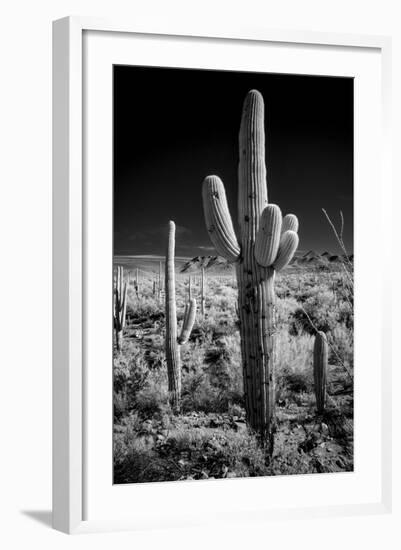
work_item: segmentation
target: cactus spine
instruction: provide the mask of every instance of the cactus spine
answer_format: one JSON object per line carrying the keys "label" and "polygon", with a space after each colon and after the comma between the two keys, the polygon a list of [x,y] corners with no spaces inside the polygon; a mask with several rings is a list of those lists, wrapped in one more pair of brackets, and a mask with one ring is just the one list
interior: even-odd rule
{"label": "cactus spine", "polygon": [[263,442],[269,439],[272,450],[274,426],[274,367],[276,320],[274,281],[275,271],[284,267],[289,263],[298,245],[298,234],[294,231],[296,216],[285,217],[284,229],[280,207],[268,204],[265,159],[264,111],[263,98],[258,91],[252,90],[247,95],[244,102],[239,136],[238,213],[239,238],[235,233],[228,207],[224,185],[217,176],[210,176],[205,179],[202,192],[206,226],[217,252],[235,265],[238,285],[238,299],[246,413],[249,424],[260,435]]}
{"label": "cactus spine", "polygon": [[165,275],[165,297],[166,319],[166,356],[168,375],[168,380],[169,400],[173,409],[178,410],[180,406],[181,390],[181,370],[180,347],[188,341],[195,320],[196,312],[196,299],[191,299],[186,304],[182,328],[180,336],[177,336],[177,324],[176,307],[175,284],[175,266],[174,262],[175,252],[175,225],[173,221],[169,221],[169,226],[168,243],[166,256]]}
{"label": "cactus spine", "polygon": [[116,282],[114,292],[114,324],[116,339],[116,347],[119,352],[122,346],[123,330],[125,328],[126,318],[127,292],[127,282],[124,283],[124,274],[122,266],[117,266],[116,277]]}
{"label": "cactus spine", "polygon": [[318,331],[315,337],[313,359],[314,388],[315,390],[317,410],[320,415],[324,412],[326,400],[326,384],[328,361],[328,345],[326,336],[324,332]]}

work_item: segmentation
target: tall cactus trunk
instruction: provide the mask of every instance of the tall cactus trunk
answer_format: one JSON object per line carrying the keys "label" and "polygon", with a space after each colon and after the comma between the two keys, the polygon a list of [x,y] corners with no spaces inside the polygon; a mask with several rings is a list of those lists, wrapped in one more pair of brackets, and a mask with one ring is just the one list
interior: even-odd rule
{"label": "tall cactus trunk", "polygon": [[289,214],[282,219],[281,210],[277,205],[268,205],[265,158],[264,113],[263,98],[259,92],[252,90],[247,95],[243,107],[239,137],[238,198],[238,213],[239,239],[235,233],[227,203],[224,185],[217,176],[210,176],[205,179],[202,192],[207,230],[218,253],[236,265],[238,288],[238,300],[243,368],[245,403],[248,423],[260,435],[262,443],[270,442],[269,451],[273,452],[274,416],[274,369],[276,318],[274,283],[275,272],[284,268],[291,260],[298,245],[298,222],[296,216]]}
{"label": "tall cactus trunk", "polygon": [[328,361],[328,345],[326,336],[324,332],[318,331],[315,337],[313,359],[314,386],[316,399],[317,410],[319,414],[323,414],[326,403],[326,384]]}
{"label": "tall cactus trunk", "polygon": [[166,257],[165,278],[165,294],[166,316],[166,354],[168,374],[168,387],[170,403],[174,410],[179,407],[181,392],[181,379],[180,350],[177,341],[177,324],[176,307],[175,284],[175,267],[174,263],[175,249],[175,223],[170,221],[169,225],[168,244]]}
{"label": "tall cactus trunk", "polygon": [[249,264],[242,262],[237,265],[238,288],[238,309],[240,324],[241,348],[243,368],[244,396],[248,422],[261,437],[262,442],[268,440],[272,448],[275,421],[274,420],[274,371],[276,323],[274,281],[274,270],[270,268],[262,268],[253,262],[253,269],[249,269]]}
{"label": "tall cactus trunk", "polygon": [[180,349],[181,345],[187,343],[195,320],[196,312],[196,300],[192,299],[186,304],[183,323],[180,335],[177,337],[177,323],[176,308],[175,285],[175,266],[174,262],[175,244],[175,225],[173,221],[169,221],[168,243],[166,256],[165,275],[165,296],[166,318],[166,357],[168,376],[168,382],[169,402],[174,411],[179,411],[181,398],[181,364]]}
{"label": "tall cactus trunk", "polygon": [[264,110],[258,96],[248,95],[244,103],[239,136],[239,167],[238,210],[241,239],[241,257],[237,267],[237,274],[239,289],[240,333],[241,334],[245,397],[248,420],[253,429],[261,435],[262,441],[272,439],[274,402],[274,358],[271,352],[273,348],[271,330],[274,325],[274,270],[259,265],[255,257],[255,243],[262,212],[267,205],[266,169],[265,164]]}

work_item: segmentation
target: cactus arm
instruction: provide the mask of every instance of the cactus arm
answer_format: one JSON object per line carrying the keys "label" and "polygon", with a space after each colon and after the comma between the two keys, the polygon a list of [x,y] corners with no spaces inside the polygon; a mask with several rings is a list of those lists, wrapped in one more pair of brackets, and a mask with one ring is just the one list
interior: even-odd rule
{"label": "cactus arm", "polygon": [[259,228],[256,235],[255,246],[255,257],[260,266],[267,267],[272,265],[276,258],[279,247],[281,235],[282,216],[280,208],[276,205],[270,203],[263,211],[261,217]]}
{"label": "cactus arm", "polygon": [[264,105],[262,95],[256,90],[251,90],[247,95],[244,102],[240,127],[239,140],[239,161],[238,176],[240,184],[238,188],[238,211],[239,217],[238,221],[242,244],[255,240],[261,214],[268,202],[266,179],[265,152],[264,113]]}
{"label": "cactus arm", "polygon": [[187,343],[193,327],[196,315],[196,301],[193,297],[188,304],[186,304],[183,323],[181,333],[178,339],[178,343],[181,345]]}
{"label": "cactus arm", "polygon": [[207,230],[214,245],[218,253],[230,262],[234,262],[238,260],[240,255],[240,248],[234,230],[229,210],[224,186],[221,180],[216,176],[209,176],[204,179],[202,191],[204,212]]}
{"label": "cactus arm", "polygon": [[299,224],[297,216],[293,214],[288,214],[284,216],[282,226],[282,233],[283,233],[289,230],[293,231],[297,233],[299,228]]}
{"label": "cactus arm", "polygon": [[281,270],[288,265],[292,258],[298,246],[299,240],[298,234],[293,231],[289,230],[282,234],[282,235],[278,252],[275,260],[273,266],[277,271]]}
{"label": "cactus arm", "polygon": [[326,336],[324,332],[318,331],[315,338],[313,357],[313,364],[314,384],[317,408],[319,414],[323,413],[324,411],[326,399],[326,383],[328,360],[328,345]]}
{"label": "cactus arm", "polygon": [[185,320],[188,314],[188,310],[191,302],[191,299],[188,299],[190,300],[186,302],[185,305],[184,313],[183,318]]}

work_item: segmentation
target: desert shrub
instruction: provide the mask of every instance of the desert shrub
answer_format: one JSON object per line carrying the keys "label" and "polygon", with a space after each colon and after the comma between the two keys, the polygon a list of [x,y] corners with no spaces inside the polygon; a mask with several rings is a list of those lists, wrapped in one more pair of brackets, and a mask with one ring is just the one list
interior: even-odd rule
{"label": "desert shrub", "polygon": [[151,437],[139,437],[134,433],[128,438],[126,433],[123,434],[117,433],[114,438],[114,471],[113,473],[114,483],[136,483],[158,481],[165,481],[177,479],[177,474],[168,462],[164,459],[160,457],[154,447],[153,441]]}
{"label": "desert shrub", "polygon": [[154,334],[150,337],[144,337],[144,358],[147,363],[149,369],[153,370],[154,369],[166,368],[165,361],[165,334]]}
{"label": "desert shrub", "polygon": [[299,308],[294,312],[290,331],[294,334],[304,331],[310,334],[315,334],[316,330],[320,330],[326,333],[333,330],[340,322],[344,322],[348,326],[352,326],[352,311],[348,304],[344,302],[339,305],[332,293],[326,289],[320,290],[311,296],[304,302],[303,307]]}
{"label": "desert shrub", "polygon": [[127,339],[123,342],[123,349],[121,354],[115,353],[113,373],[114,379],[113,383],[114,395],[114,415],[118,421],[122,416],[135,410],[139,411],[146,417],[163,410],[167,402],[167,374],[164,356],[164,351],[161,346],[162,340],[156,337],[155,350],[152,344],[149,348],[143,347],[142,341],[134,342]]}
{"label": "desert shrub", "polygon": [[299,305],[295,298],[291,297],[285,298],[278,298],[276,302],[277,319],[277,323],[279,327],[284,327],[288,328],[293,321],[293,317],[296,310],[298,309]]}
{"label": "desert shrub", "polygon": [[352,370],[353,366],[353,331],[349,330],[344,324],[338,324],[333,330],[329,336],[329,361],[333,363],[338,363],[338,359],[340,358],[341,362],[348,368]]}
{"label": "desert shrub", "polygon": [[183,376],[182,387],[182,408],[183,412],[193,411],[214,412],[224,412],[228,410],[229,404],[236,400],[242,402],[242,396],[231,391],[226,392],[215,385],[211,384],[210,378],[206,370],[199,370],[195,372],[189,372]]}
{"label": "desert shrub", "polygon": [[197,343],[193,343],[182,348],[182,407],[183,411],[206,411],[214,409],[215,396],[207,375],[204,369],[204,348],[197,345]]}
{"label": "desert shrub", "polygon": [[245,412],[244,407],[238,404],[238,403],[234,403],[229,405],[228,410],[228,414],[232,416],[232,417],[245,418]]}
{"label": "desert shrub", "polygon": [[222,311],[216,310],[213,305],[207,312],[204,318],[198,318],[192,332],[190,340],[197,341],[199,345],[206,345],[226,335],[232,335],[238,332],[238,321],[236,313],[232,314],[226,311]]}
{"label": "desert shrub", "polygon": [[114,400],[114,413],[117,418],[133,409],[136,404],[136,396],[146,385],[150,372],[141,349],[133,345],[125,345],[125,354],[116,354],[114,359],[113,378]]}
{"label": "desert shrub", "polygon": [[266,464],[264,453],[259,445],[255,436],[244,433],[237,433],[232,437],[228,438],[225,451],[226,460],[228,459],[228,468],[235,473],[237,477],[242,477],[246,476],[252,477],[256,476],[269,475],[269,470]]}
{"label": "desert shrub", "polygon": [[242,403],[242,370],[240,357],[239,334],[225,336],[205,347],[199,348],[196,343],[182,349],[183,362],[182,377],[182,405],[184,411],[195,410],[210,412],[221,412],[226,411],[231,403]]}
{"label": "desert shrub", "polygon": [[159,415],[165,413],[169,409],[168,400],[168,395],[167,374],[166,369],[155,369],[149,372],[146,384],[135,396],[134,405],[135,409],[141,413],[143,417],[150,417],[155,414]]}
{"label": "desert shrub", "polygon": [[127,401],[124,394],[123,393],[114,391],[113,394],[113,409],[114,417],[115,421],[117,421],[123,417],[128,413]]}
{"label": "desert shrub", "polygon": [[219,339],[216,343],[215,347],[210,349],[205,358],[205,362],[209,365],[207,369],[210,379],[211,384],[220,390],[220,392],[225,395],[228,401],[239,401],[243,391],[242,380],[242,372],[241,355],[239,333],[231,335],[227,335]]}
{"label": "desert shrub", "polygon": [[156,300],[142,300],[137,303],[133,304],[129,304],[127,307],[127,314],[133,322],[139,322],[143,323],[141,328],[146,328],[146,326],[153,326],[153,322],[164,319],[164,311],[160,307]]}
{"label": "desert shrub", "polygon": [[282,401],[288,393],[298,393],[308,391],[312,391],[313,387],[312,357],[313,339],[309,334],[303,333],[295,337],[291,335],[285,330],[278,331],[276,344],[277,348],[276,381],[276,401]]}
{"label": "desert shrub", "polygon": [[144,359],[142,349],[132,346],[129,355],[116,355],[114,362],[114,389],[118,392],[135,393],[143,388],[149,375],[149,367]]}
{"label": "desert shrub", "polygon": [[185,479],[199,479],[267,475],[268,471],[266,467],[264,454],[255,437],[245,428],[239,431],[229,431],[219,428],[197,427],[190,424],[183,424],[183,420],[175,418],[176,425],[165,431],[166,437],[157,434],[154,424],[149,421],[142,423],[135,417],[128,422],[116,426],[114,434],[114,483],[124,483],[162,481]]}
{"label": "desert shrub", "polygon": [[246,430],[237,432],[233,431],[225,431],[221,429],[195,428],[191,430],[179,427],[171,431],[166,443],[171,454],[185,454],[189,457],[189,470],[196,468],[198,464],[207,477],[224,477],[231,473],[230,477],[257,476],[267,474],[268,470],[265,464],[264,454],[255,437]]}

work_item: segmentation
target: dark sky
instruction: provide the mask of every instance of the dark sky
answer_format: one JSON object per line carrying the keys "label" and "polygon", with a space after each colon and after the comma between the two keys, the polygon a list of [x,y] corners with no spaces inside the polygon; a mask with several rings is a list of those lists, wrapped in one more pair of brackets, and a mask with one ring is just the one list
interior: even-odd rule
{"label": "dark sky", "polygon": [[176,254],[184,256],[206,255],[214,253],[205,228],[201,196],[202,180],[209,174],[219,175],[225,184],[231,213],[236,227],[237,203],[238,134],[243,100],[248,90],[257,88],[262,94],[265,102],[266,153],[269,202],[278,204],[284,213],[296,213],[300,221],[300,250],[339,252],[331,230],[321,211],[324,207],[337,222],[341,209],[345,219],[345,243],[350,254],[353,250],[353,79],[346,78],[142,67],[116,66],[114,72],[114,254],[164,254],[166,238],[166,224],[170,218],[177,224]]}

